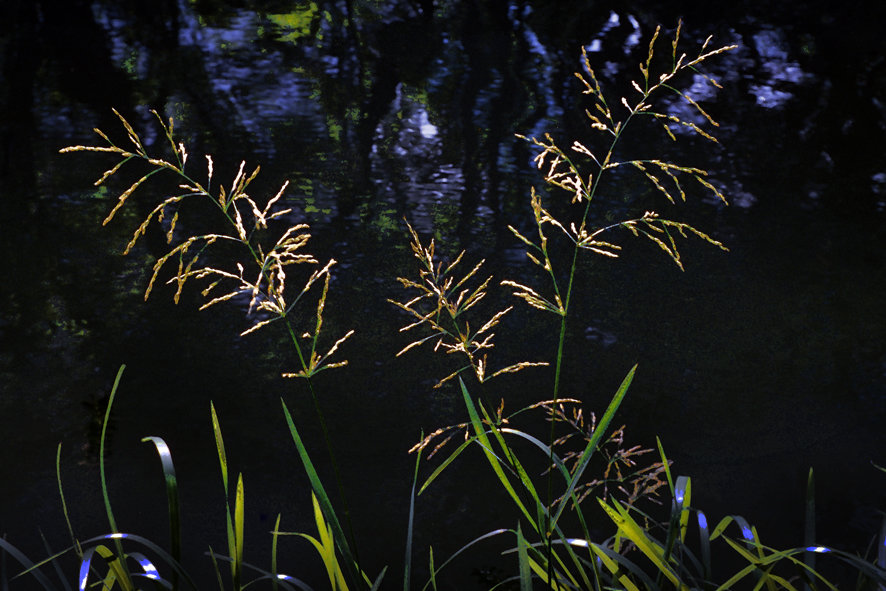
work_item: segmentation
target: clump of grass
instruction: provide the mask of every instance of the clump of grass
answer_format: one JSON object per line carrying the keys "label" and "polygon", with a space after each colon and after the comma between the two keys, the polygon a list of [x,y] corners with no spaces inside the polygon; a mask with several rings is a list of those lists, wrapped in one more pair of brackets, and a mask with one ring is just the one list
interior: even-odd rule
{"label": "clump of grass", "polygon": [[[692,58],[679,51],[681,24],[669,44],[669,66],[658,60],[661,28],[655,29],[645,61],[639,64],[639,77],[632,81],[633,97],[610,101],[592,67],[587,52],[582,51],[583,71],[575,74],[592,103],[585,113],[591,133],[600,138],[598,147],[574,139],[563,142],[546,133],[541,139],[519,136],[539,149],[534,161],[547,184],[555,189],[550,195],[532,188],[528,197],[537,235],[530,237],[511,225],[512,234],[525,246],[528,259],[541,270],[547,287],[535,287],[507,279],[499,283],[530,306],[560,317],[551,399],[505,417],[501,405],[494,414],[472,398],[461,376],[458,383],[470,417],[468,422],[438,429],[412,447],[417,452],[434,445],[427,457],[432,457],[462,431],[465,441],[447,455],[419,489],[423,492],[468,446],[479,445],[495,476],[516,508],[515,527],[488,532],[465,545],[456,555],[483,540],[502,535],[512,535],[511,552],[517,554],[520,589],[529,590],[538,582],[549,589],[593,589],[728,588],[750,576],[759,587],[794,589],[780,568],[798,567],[797,576],[813,588],[833,586],[796,556],[809,555],[810,549],[776,551],[763,545],[754,529],[742,518],[726,517],[710,532],[704,514],[690,506],[691,481],[683,476],[673,480],[666,456],[644,465],[637,460],[651,450],[624,446],[624,427],[609,431],[614,416],[634,377],[636,366],[629,371],[598,423],[595,416],[586,427],[573,399],[560,396],[566,329],[577,284],[577,263],[582,252],[617,258],[623,249],[612,236],[619,231],[651,241],[683,271],[680,241],[693,236],[725,251],[725,245],[692,225],[649,210],[600,227],[592,227],[591,204],[615,168],[636,170],[672,205],[686,200],[690,182],[725,203],[726,199],[701,166],[653,157],[621,157],[621,141],[634,119],[653,118],[671,141],[678,141],[677,126],[708,142],[717,143],[713,129],[719,126],[706,110],[679,86],[682,74],[692,73],[718,89],[720,84],[699,69],[710,59],[735,48],[734,44],[711,49],[709,36]],[[718,585],[714,583],[709,543],[720,538],[749,564]],[[515,415],[530,409],[542,409],[551,423],[547,442],[511,426]],[[549,467],[545,483],[536,483],[511,441],[528,442],[547,457]],[[591,536],[590,509],[579,504],[590,495],[596,496],[605,516],[615,528],[614,536],[602,541]],[[456,310],[447,319],[455,319],[463,310],[440,304],[425,311],[413,308],[418,298],[400,306],[419,320],[405,328],[427,323],[438,333],[446,333],[433,323],[444,309]],[[672,500],[670,517],[661,521],[639,508],[639,499],[655,499],[666,486]],[[412,227],[413,249],[423,264],[422,279],[432,278],[430,285],[437,285],[431,263],[433,249],[423,248]],[[707,126],[690,121],[667,109],[669,103],[659,99],[675,97],[687,103]],[[689,517],[694,511],[699,519],[701,556],[692,553],[686,540]],[[551,240],[564,237],[573,252],[565,261],[554,259]],[[569,536],[560,521],[567,509],[577,517],[578,531]],[[421,289],[430,300],[446,292],[401,279],[404,287]],[[603,459],[601,470],[582,481],[593,457]],[[725,534],[731,524],[738,524],[742,535],[739,542]],[[873,573],[864,561],[852,563],[860,572]],[[559,424],[572,427],[565,436],[557,436]],[[578,449],[564,448],[576,436],[580,437]],[[445,563],[435,570],[432,562],[431,586]],[[570,198],[561,201],[556,190],[566,191]],[[406,349],[436,337],[432,334]],[[645,557],[648,567],[636,562]]]}
{"label": "clump of grass", "polygon": [[[716,81],[700,72],[700,65],[735,46],[708,49],[710,37],[692,58],[679,51],[680,24],[669,44],[670,64],[659,71],[657,28],[631,88],[640,96],[613,101],[605,95],[585,52],[578,78],[592,103],[586,114],[590,129],[602,139],[601,147],[544,138],[524,138],[539,149],[535,162],[548,184],[569,194],[568,203],[551,203],[552,196],[532,189],[528,198],[538,236],[530,238],[512,226],[513,235],[525,245],[527,257],[542,270],[547,287],[533,287],[507,279],[499,283],[529,305],[560,317],[551,396],[507,416],[502,403],[493,413],[472,398],[464,378],[471,374],[482,384],[501,374],[524,370],[545,362],[522,362],[492,371],[487,360],[496,328],[512,306],[476,320],[477,306],[494,283],[491,275],[482,280],[481,261],[459,276],[465,252],[445,266],[435,256],[433,240],[426,247],[412,227],[407,225],[419,267],[418,279],[399,278],[412,295],[394,303],[411,317],[402,331],[426,330],[398,354],[427,343],[464,361],[437,385],[456,382],[468,415],[466,422],[436,430],[412,448],[417,454],[407,533],[403,588],[411,589],[414,501],[467,447],[477,445],[517,512],[512,526],[482,534],[439,565],[430,551],[428,587],[436,588],[440,572],[456,556],[485,540],[506,535],[512,540],[506,551],[516,556],[514,583],[527,591],[538,585],[551,589],[727,589],[751,579],[755,589],[835,588],[814,570],[814,555],[833,555],[857,569],[861,584],[886,585],[886,561],[881,550],[877,564],[812,543],[814,529],[808,528],[804,547],[778,551],[763,544],[756,530],[745,519],[729,515],[710,530],[705,515],[691,505],[691,479],[673,476],[660,443],[658,460],[649,460],[650,450],[625,444],[625,427],[610,428],[638,367],[630,368],[601,417],[584,414],[577,400],[559,395],[566,327],[575,290],[578,258],[584,251],[616,258],[622,248],[610,235],[619,230],[650,240],[683,269],[679,240],[693,236],[725,250],[722,244],[694,226],[648,211],[602,227],[591,227],[590,206],[608,173],[619,166],[635,170],[672,204],[687,199],[686,179],[725,201],[702,167],[655,158],[621,158],[616,148],[632,120],[651,116],[675,142],[677,126],[713,143],[715,120],[679,86],[679,76],[692,72],[717,87]],[[147,299],[164,269],[170,268],[177,303],[187,282],[200,282],[204,308],[231,301],[241,301],[251,322],[242,335],[282,322],[301,365],[280,375],[305,379],[310,389],[334,467],[335,461],[312,381],[319,372],[345,365],[336,355],[353,330],[324,344],[323,318],[334,260],[323,263],[308,252],[309,226],[289,221],[290,211],[279,206],[286,184],[261,207],[246,191],[260,170],[247,171],[242,163],[229,188],[213,185],[213,160],[206,155],[205,181],[199,183],[187,168],[188,152],[173,136],[173,123],[155,114],[171,147],[171,159],[150,153],[131,125],[117,112],[132,147],[121,147],[97,129],[105,145],[67,147],[62,152],[98,152],[119,158],[97,181],[100,185],[130,163],[143,163],[149,171],[123,191],[104,223],[112,220],[140,186],[159,173],[172,173],[180,192],[159,202],[135,230],[125,252],[129,252],[153,223],[165,231],[169,250],[156,260],[144,295]],[[69,588],[56,559],[73,551],[79,558],[79,589],[97,580],[106,589],[135,590],[135,582],[147,578],[171,589],[193,584],[181,566],[177,484],[170,451],[161,437],[146,438],[158,451],[167,485],[170,519],[170,554],[148,540],[118,530],[106,490],[103,429],[100,462],[105,508],[112,533],[80,542],[74,537],[59,477],[59,488],[73,546],[33,564],[12,545],[0,538],[0,586],[6,587],[5,556],[11,556],[45,589],[56,588],[39,569],[53,562],[64,588]],[[300,533],[320,554],[332,589],[380,589],[386,569],[372,581],[361,567],[352,531],[346,534],[285,402],[282,412],[310,482],[317,536]],[[229,563],[231,586],[238,591],[266,579],[275,587],[309,589],[300,580],[277,573],[277,540],[282,534],[279,515],[274,528],[270,572],[245,563],[245,488],[241,474],[232,488],[218,415],[210,406],[225,495],[227,555],[209,552],[221,588],[225,588],[220,563]],[[194,199],[208,200],[218,213],[223,232],[186,235],[178,216],[182,202]],[[747,564],[735,572],[718,576],[714,574],[711,543],[718,539]],[[705,122],[705,128],[655,105],[663,94],[686,101]],[[517,427],[518,415],[540,411],[551,424],[547,442]],[[548,470],[539,484],[510,441],[518,441],[541,453]],[[591,510],[583,500],[594,495],[612,534],[602,540],[591,535]],[[429,457],[446,448],[448,454],[418,488],[420,455],[433,444]],[[639,500],[657,500],[665,490],[670,494],[670,512],[663,520],[643,511]],[[239,245],[242,255],[223,264],[207,262],[210,249],[224,243]],[[562,262],[552,257],[548,242],[555,236],[572,245],[572,257]],[[159,557],[173,574],[164,578],[143,549]],[[299,324],[294,311],[308,303],[308,323]],[[697,524],[699,549],[692,548],[687,534]],[[452,451],[447,445],[458,432],[466,439]],[[566,511],[575,516],[576,525],[563,525]],[[121,378],[119,373],[110,397],[112,402]],[[248,569],[259,575],[247,582]],[[572,209],[566,216],[550,212]],[[274,236],[278,221],[284,228]]]}

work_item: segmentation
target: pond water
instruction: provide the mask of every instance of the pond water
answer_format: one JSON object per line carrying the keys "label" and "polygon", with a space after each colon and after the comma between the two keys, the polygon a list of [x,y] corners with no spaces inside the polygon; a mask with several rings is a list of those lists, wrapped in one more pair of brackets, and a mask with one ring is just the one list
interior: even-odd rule
{"label": "pond water", "polygon": [[[883,426],[886,415],[886,260],[886,55],[872,6],[821,3],[799,14],[743,2],[717,11],[688,3],[661,8],[654,3],[438,2],[188,2],[122,3],[106,1],[56,3],[5,1],[0,26],[0,243],[5,254],[0,279],[0,533],[34,557],[44,555],[38,531],[57,549],[68,541],[55,478],[56,445],[73,525],[81,537],[107,532],[97,472],[98,437],[111,383],[120,364],[127,365],[109,429],[109,489],[121,529],[165,540],[165,501],[157,458],[140,437],[158,435],[170,443],[180,479],[187,551],[209,573],[205,549],[224,545],[223,500],[208,403],[218,410],[233,471],[245,473],[251,561],[267,568],[270,529],[278,511],[288,531],[313,531],[309,491],[278,405],[284,397],[328,480],[333,481],[304,384],[278,378],[294,366],[281,335],[270,330],[239,338],[246,321],[236,307],[197,312],[198,294],[187,292],[177,307],[166,289],[142,301],[151,266],[164,244],[152,233],[127,257],[119,256],[135,227],[166,188],[161,183],[137,193],[130,212],[101,227],[124,180],[104,190],[91,185],[109,163],[99,157],[57,154],[62,146],[94,142],[93,127],[120,132],[112,107],[124,113],[152,146],[161,146],[149,108],[172,117],[195,162],[212,153],[217,179],[232,179],[241,158],[263,167],[251,194],[271,197],[288,178],[285,204],[312,227],[312,253],[337,260],[325,318],[329,334],[357,333],[341,350],[350,366],[320,375],[317,385],[368,564],[399,578],[413,457],[405,453],[421,434],[465,418],[456,388],[431,389],[448,361],[421,349],[393,357],[410,340],[397,331],[407,320],[386,299],[404,297],[396,277],[416,275],[404,218],[450,258],[463,249],[498,277],[537,281],[508,225],[533,231],[528,188],[542,185],[530,147],[513,134],[585,138],[587,126],[576,72],[583,45],[607,90],[626,93],[657,23],[671,31],[682,16],[684,49],[690,53],[711,33],[715,43],[739,45],[707,68],[725,87],[713,94],[690,82],[689,91],[720,123],[717,145],[655,143],[641,134],[624,140],[629,151],[653,147],[707,169],[731,206],[697,193],[668,212],[727,244],[728,254],[695,240],[683,243],[684,273],[646,242],[628,242],[620,259],[586,258],[579,269],[582,286],[569,327],[563,390],[599,413],[634,362],[640,369],[618,417],[633,441],[651,447],[659,435],[677,473],[693,476],[695,502],[713,519],[740,513],[757,525],[764,543],[801,545],[806,474],[816,471],[819,541],[862,552],[880,525],[886,488]],[[419,499],[416,553],[445,556],[479,533],[516,524],[481,465],[467,461]],[[554,355],[557,326],[518,303],[495,339],[503,362]],[[596,222],[668,206],[648,187],[627,178],[600,193]],[[485,393],[513,410],[550,395],[551,373],[535,369],[492,381]],[[452,577],[462,588],[501,563],[493,549],[462,560]],[[284,548],[294,574],[322,583],[308,545],[287,540]],[[489,297],[504,306],[508,293]]]}

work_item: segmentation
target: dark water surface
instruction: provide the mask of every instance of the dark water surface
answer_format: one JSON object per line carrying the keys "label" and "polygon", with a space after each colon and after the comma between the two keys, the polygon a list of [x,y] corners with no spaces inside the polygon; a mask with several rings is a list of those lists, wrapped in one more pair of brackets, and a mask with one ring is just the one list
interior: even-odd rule
{"label": "dark water surface", "polygon": [[[119,256],[133,229],[162,194],[161,183],[136,195],[134,207],[109,226],[100,225],[126,180],[99,190],[91,185],[108,163],[99,157],[56,154],[65,145],[93,142],[92,127],[118,132],[115,106],[159,149],[151,108],[173,116],[195,162],[213,153],[217,178],[230,181],[241,158],[263,166],[252,195],[270,196],[288,178],[286,204],[314,229],[313,253],[338,260],[327,308],[329,334],[357,331],[342,351],[350,367],[321,375],[317,383],[368,564],[399,580],[412,462],[406,451],[422,432],[464,419],[456,389],[431,390],[447,360],[418,351],[393,358],[408,340],[396,331],[406,320],[386,299],[403,297],[395,277],[415,274],[403,217],[450,256],[464,249],[498,276],[533,281],[534,271],[506,225],[531,229],[528,187],[541,185],[530,148],[513,134],[585,137],[577,69],[583,44],[614,97],[635,73],[656,23],[672,28],[682,15],[688,53],[712,33],[715,43],[741,46],[708,66],[726,88],[696,97],[721,123],[715,149],[685,141],[680,157],[706,168],[732,204],[728,208],[697,193],[672,216],[692,222],[729,246],[729,253],[686,241],[683,274],[647,243],[630,243],[619,260],[587,259],[579,271],[582,286],[570,327],[564,391],[600,411],[634,362],[641,366],[619,418],[635,441],[651,446],[659,435],[678,473],[693,476],[696,503],[713,519],[741,513],[774,545],[801,545],[806,471],[816,469],[819,542],[862,552],[880,525],[886,477],[870,464],[886,465],[886,312],[886,52],[879,28],[885,15],[874,3],[819,3],[802,11],[735,3],[724,9],[682,4],[579,2],[270,2],[40,2],[6,0],[0,10],[0,391],[0,533],[35,557],[43,555],[38,530],[57,548],[67,542],[54,471],[56,445],[61,442],[61,472],[75,527],[81,537],[107,532],[98,480],[98,435],[111,383],[120,364],[128,364],[110,426],[108,472],[120,528],[165,540],[165,501],[157,458],[141,436],[161,435],[171,446],[180,478],[187,551],[208,574],[207,546],[224,547],[223,497],[208,413],[211,399],[221,420],[233,472],[245,473],[250,561],[268,569],[268,534],[279,511],[286,530],[314,532],[308,488],[280,412],[279,398],[285,398],[330,483],[318,429],[304,385],[277,377],[296,362],[273,330],[240,339],[245,322],[235,306],[197,313],[195,292],[174,307],[168,289],[143,302],[150,267],[164,244],[152,234],[128,257]],[[443,557],[477,534],[516,523],[482,468],[467,462],[419,499],[416,550],[423,565],[429,544]],[[554,354],[555,323],[519,306],[496,336],[501,363]],[[631,182],[601,192],[597,221],[667,206],[647,187]],[[550,374],[541,370],[492,381],[486,396],[505,396],[511,410],[550,395]],[[288,538],[281,547],[283,570],[322,583],[308,544]],[[467,558],[454,568],[455,581],[497,564],[492,551]],[[641,150],[650,139],[634,135],[626,147]]]}

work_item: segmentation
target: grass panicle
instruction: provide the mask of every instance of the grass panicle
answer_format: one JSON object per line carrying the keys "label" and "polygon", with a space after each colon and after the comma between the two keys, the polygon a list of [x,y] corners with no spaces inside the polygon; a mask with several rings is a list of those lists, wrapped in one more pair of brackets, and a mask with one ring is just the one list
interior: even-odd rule
{"label": "grass panicle", "polygon": [[[175,138],[173,120],[165,122],[156,111],[152,111],[168,141],[172,154],[172,158],[150,155],[132,125],[116,109],[115,112],[135,150],[118,146],[101,130],[94,130],[107,144],[102,146],[77,145],[61,149],[61,153],[82,152],[108,153],[119,158],[119,162],[103,173],[95,184],[100,185],[121,172],[124,165],[139,162],[151,169],[120,194],[115,205],[102,224],[109,223],[137,190],[151,177],[161,172],[170,173],[177,179],[180,193],[162,199],[138,225],[124,251],[128,254],[153,223],[163,227],[170,249],[156,260],[144,295],[147,300],[164,268],[171,267],[175,270],[165,283],[175,285],[174,300],[178,304],[185,285],[192,280],[204,283],[201,294],[205,300],[200,309],[236,299],[248,299],[247,315],[255,319],[240,335],[245,335],[281,320],[287,327],[302,366],[295,372],[284,372],[287,377],[309,378],[324,370],[346,365],[346,360],[333,362],[329,359],[354,332],[350,331],[339,337],[323,356],[317,352],[323,314],[334,258],[323,264],[306,249],[311,236],[309,226],[304,223],[287,224],[293,209],[279,206],[288,182],[261,207],[246,190],[261,171],[259,166],[247,173],[246,163],[242,161],[229,189],[220,184],[213,190],[214,164],[211,155],[206,155],[206,180],[201,184],[186,167],[188,153],[184,144]],[[179,210],[184,201],[195,199],[211,203],[227,231],[192,235],[180,231]],[[297,329],[291,322],[293,310],[318,282],[322,285],[312,330]],[[225,268],[209,262],[210,247],[225,243],[241,244],[243,256],[228,261]],[[291,279],[295,268],[304,268],[301,284],[287,289],[287,279]],[[309,334],[310,352],[305,356],[296,334]],[[279,220],[286,228],[270,239],[270,223]]]}
{"label": "grass panicle", "polygon": [[495,334],[492,330],[514,307],[508,307],[496,312],[488,319],[474,322],[474,326],[481,325],[478,329],[472,330],[468,312],[485,297],[492,278],[491,274],[476,283],[470,282],[479,272],[485,261],[478,262],[465,274],[459,277],[455,272],[465,255],[464,251],[446,265],[435,257],[435,242],[432,238],[427,246],[423,245],[416,231],[407,223],[408,230],[412,238],[411,247],[414,255],[419,262],[419,280],[401,277],[397,280],[407,289],[418,294],[405,301],[387,300],[412,316],[412,322],[401,328],[401,333],[422,327],[426,329],[427,334],[405,346],[397,353],[398,357],[410,350],[426,343],[432,343],[434,350],[463,356],[468,362],[437,382],[434,388],[438,388],[464,371],[470,369],[481,384],[504,373],[512,373],[534,366],[546,366],[546,362],[520,362],[492,371],[488,368],[487,351],[493,348],[493,341]]}

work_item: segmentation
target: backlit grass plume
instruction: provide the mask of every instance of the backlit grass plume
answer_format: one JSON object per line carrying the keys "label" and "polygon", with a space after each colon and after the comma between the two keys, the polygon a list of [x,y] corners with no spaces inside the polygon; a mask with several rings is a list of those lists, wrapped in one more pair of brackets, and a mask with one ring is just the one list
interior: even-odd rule
{"label": "backlit grass plume", "polygon": [[[666,484],[664,462],[652,461],[646,463],[640,460],[654,450],[637,445],[626,446],[626,427],[622,425],[618,428],[602,436],[597,447],[598,457],[594,469],[586,471],[587,476],[574,486],[575,507],[590,495],[616,498],[628,507],[643,499],[659,504],[658,495]],[[565,431],[553,441],[560,460],[548,469],[557,471],[559,463],[573,474],[579,469],[583,450],[597,433],[598,420],[594,412],[584,414],[581,400],[562,397],[559,401],[543,401],[532,404],[508,415],[504,414],[505,400],[501,401],[496,411],[480,421],[488,426],[494,426],[504,433],[529,438],[528,432],[516,430],[521,418],[542,410],[547,420],[555,420]],[[465,422],[436,429],[411,448],[410,453],[421,452],[430,448],[427,459],[431,459],[462,433],[465,442],[471,437],[472,423]],[[566,502],[564,497],[554,499],[554,505]],[[461,448],[451,454],[459,455]],[[433,477],[422,487],[427,487]]]}
{"label": "backlit grass plume", "polygon": [[510,230],[527,246],[527,256],[552,278],[553,294],[546,298],[530,287],[510,281],[504,283],[514,289],[514,294],[533,306],[566,317],[572,291],[575,266],[574,257],[567,286],[560,285],[548,249],[549,234],[552,229],[564,235],[574,244],[576,258],[579,251],[589,251],[609,257],[617,257],[621,248],[608,235],[619,229],[647,238],[659,247],[683,270],[683,264],[677,240],[693,235],[724,250],[725,246],[705,233],[686,223],[668,219],[653,211],[598,228],[589,227],[590,206],[607,171],[620,167],[629,166],[639,171],[671,204],[686,200],[686,182],[693,182],[725,203],[725,196],[707,179],[708,172],[698,167],[656,158],[634,158],[621,160],[616,157],[616,149],[628,125],[636,118],[651,117],[660,122],[664,131],[671,140],[676,141],[675,129],[680,128],[711,142],[718,142],[713,132],[658,105],[659,97],[670,96],[686,102],[708,127],[718,128],[718,123],[687,93],[676,85],[681,74],[692,72],[708,83],[719,89],[717,81],[699,71],[699,67],[710,58],[736,48],[732,45],[709,49],[711,37],[707,38],[693,59],[678,51],[681,28],[679,24],[670,44],[670,65],[654,73],[658,63],[656,49],[660,28],[656,28],[649,44],[647,59],[639,65],[640,76],[630,83],[636,94],[633,98],[622,97],[614,104],[608,99],[590,63],[586,50],[582,49],[583,71],[576,73],[585,94],[591,98],[591,107],[585,110],[590,129],[601,136],[600,148],[590,147],[574,139],[567,149],[548,133],[542,138],[525,138],[540,149],[534,160],[546,183],[566,191],[571,195],[570,205],[577,209],[578,222],[560,221],[543,203],[542,196],[533,189],[530,197],[538,238],[530,239],[511,225]]}
{"label": "backlit grass plume", "polygon": [[486,296],[487,289],[492,279],[491,274],[476,285],[471,281],[478,273],[483,264],[482,260],[459,279],[455,271],[464,258],[464,250],[446,266],[435,258],[435,243],[433,239],[425,247],[413,227],[406,224],[412,237],[411,248],[420,265],[418,281],[401,277],[397,279],[406,288],[418,294],[405,302],[389,301],[410,314],[415,320],[401,328],[400,333],[424,326],[428,334],[408,344],[396,356],[427,342],[434,342],[434,351],[441,350],[447,353],[463,355],[468,362],[438,382],[436,389],[465,370],[471,369],[480,383],[504,373],[513,373],[528,367],[549,364],[534,362],[521,362],[490,372],[487,361],[487,351],[493,347],[494,334],[492,330],[513,307],[508,307],[495,313],[485,321],[475,322],[474,326],[480,324],[480,328],[473,330],[467,313]]}
{"label": "backlit grass plume", "polygon": [[[317,349],[334,258],[323,264],[306,250],[310,236],[308,224],[300,223],[287,226],[274,241],[259,240],[259,234],[267,235],[271,221],[284,219],[292,210],[278,205],[289,182],[261,207],[246,191],[259,172],[259,166],[248,173],[243,161],[229,189],[221,184],[213,185],[213,161],[210,155],[205,156],[206,182],[198,182],[186,168],[189,156],[184,143],[175,140],[173,119],[166,122],[153,110],[171,148],[173,159],[150,155],[139,135],[125,118],[115,110],[128,136],[131,147],[120,147],[98,128],[94,130],[106,142],[104,146],[72,146],[61,149],[63,153],[84,151],[110,153],[121,159],[94,183],[100,185],[117,173],[130,161],[146,163],[151,169],[119,195],[117,202],[102,224],[109,223],[139,187],[154,175],[166,171],[178,176],[180,193],[167,197],[155,206],[135,230],[123,253],[128,254],[153,221],[164,229],[170,249],[155,262],[144,298],[149,298],[163,267],[173,267],[174,271],[167,283],[175,285],[174,301],[178,303],[185,284],[190,280],[201,280],[205,285],[201,292],[205,300],[200,309],[237,298],[247,304],[247,315],[255,319],[240,335],[246,335],[274,322],[284,321],[302,364],[298,371],[283,373],[284,377],[310,377],[322,370],[345,365],[346,361],[331,362],[330,358],[354,331],[347,332],[323,354]],[[200,199],[213,203],[227,231],[180,237],[176,231],[182,201]],[[296,328],[290,320],[291,312],[316,284],[322,284],[312,327],[302,330],[302,337],[310,341],[310,351],[306,354],[298,340]],[[224,258],[226,267],[205,264],[208,247],[225,242],[244,246],[242,259]],[[296,287],[286,284],[295,267],[304,269],[302,281]]]}

